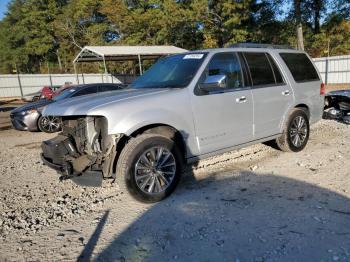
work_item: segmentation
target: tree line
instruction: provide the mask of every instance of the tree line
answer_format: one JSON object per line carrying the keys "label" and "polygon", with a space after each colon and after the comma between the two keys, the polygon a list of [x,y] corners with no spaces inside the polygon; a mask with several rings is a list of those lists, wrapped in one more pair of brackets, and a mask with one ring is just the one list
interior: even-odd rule
{"label": "tree line", "polygon": [[[20,72],[24,73],[69,72],[73,70],[72,61],[81,48],[86,45],[172,45],[191,50],[206,48],[223,47],[239,42],[248,42],[282,44],[305,49],[313,57],[350,54],[350,0],[228,0],[224,1],[212,0],[13,0],[9,3],[7,13],[0,23],[0,73],[9,73]],[[86,72],[100,70],[99,65],[86,65],[81,69]],[[126,71],[130,63],[116,66]]]}

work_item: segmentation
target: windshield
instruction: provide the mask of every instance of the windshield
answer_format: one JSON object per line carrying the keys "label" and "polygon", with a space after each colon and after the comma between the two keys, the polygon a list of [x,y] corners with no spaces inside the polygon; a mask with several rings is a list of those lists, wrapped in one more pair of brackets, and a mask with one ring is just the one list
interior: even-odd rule
{"label": "windshield", "polygon": [[198,69],[202,63],[205,57],[205,53],[192,53],[190,54],[182,54],[170,56],[163,58],[159,60],[149,69],[141,76],[132,83],[131,88],[179,88],[184,87],[188,85],[195,75]]}
{"label": "windshield", "polygon": [[70,89],[66,89],[62,91],[59,95],[53,97],[52,100],[57,101],[64,99],[71,96],[74,91],[75,93],[76,89],[72,88],[68,88]]}

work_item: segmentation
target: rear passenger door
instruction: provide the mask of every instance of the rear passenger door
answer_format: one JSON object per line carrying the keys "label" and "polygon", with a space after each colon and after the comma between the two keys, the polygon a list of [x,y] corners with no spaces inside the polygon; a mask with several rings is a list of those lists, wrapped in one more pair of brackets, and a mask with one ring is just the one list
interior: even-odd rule
{"label": "rear passenger door", "polygon": [[323,111],[324,105],[324,96],[320,94],[321,81],[319,76],[313,64],[305,53],[284,52],[279,54],[286,65],[288,69],[286,72],[290,71],[290,77],[293,87],[295,100],[302,104],[306,104],[309,108],[310,116],[310,124],[322,118]]}
{"label": "rear passenger door", "polygon": [[248,70],[248,72],[252,87],[252,92],[254,103],[254,139],[260,139],[281,133],[281,126],[283,122],[283,118],[293,102],[293,92],[290,86],[284,80],[280,71],[275,61],[270,54],[263,52],[245,52],[240,55],[242,55]]}

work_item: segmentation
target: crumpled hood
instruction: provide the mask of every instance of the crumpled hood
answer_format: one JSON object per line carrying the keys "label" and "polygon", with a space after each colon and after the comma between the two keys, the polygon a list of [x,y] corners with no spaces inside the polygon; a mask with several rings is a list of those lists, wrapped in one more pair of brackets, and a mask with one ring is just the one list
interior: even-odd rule
{"label": "crumpled hood", "polygon": [[11,111],[13,112],[10,112],[14,114],[25,111],[32,109],[37,109],[45,106],[52,103],[54,101],[50,100],[43,99],[39,100],[38,101],[26,104]]}
{"label": "crumpled hood", "polygon": [[115,103],[130,99],[140,98],[138,97],[153,95],[159,93],[168,91],[170,89],[134,89],[129,88],[108,92],[98,93],[90,95],[87,95],[65,99],[56,102],[46,107],[43,112],[43,115],[65,116],[74,115],[89,115],[94,110],[104,106],[111,103]]}

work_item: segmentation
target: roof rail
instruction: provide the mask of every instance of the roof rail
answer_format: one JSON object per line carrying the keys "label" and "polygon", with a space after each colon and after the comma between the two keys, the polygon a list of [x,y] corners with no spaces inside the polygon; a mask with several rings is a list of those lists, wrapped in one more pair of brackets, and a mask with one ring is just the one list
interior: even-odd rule
{"label": "roof rail", "polygon": [[295,49],[291,47],[292,46],[286,45],[279,45],[269,44],[251,43],[237,43],[230,46],[228,47],[233,48],[261,48],[278,49]]}

